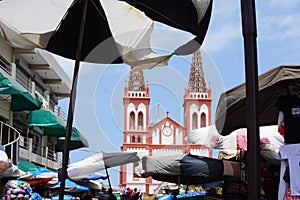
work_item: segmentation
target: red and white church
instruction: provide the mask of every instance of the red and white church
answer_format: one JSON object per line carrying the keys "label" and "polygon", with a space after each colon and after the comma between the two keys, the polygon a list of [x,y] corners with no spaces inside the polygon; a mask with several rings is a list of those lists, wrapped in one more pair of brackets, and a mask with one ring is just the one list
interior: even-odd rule
{"label": "red and white church", "polygon": [[[200,49],[193,54],[190,70],[189,81],[186,88],[183,92],[184,96],[184,100],[183,104],[184,110],[184,124],[182,125],[177,122],[170,117],[167,112],[165,117],[154,124],[149,123],[150,114],[149,107],[151,98],[149,85],[145,83],[142,69],[133,67],[130,71],[129,79],[125,86],[124,91],[123,103],[124,107],[124,140],[120,150],[137,152],[141,155],[171,155],[175,153],[181,153],[183,154],[190,153],[202,156],[212,157],[212,149],[202,145],[196,144],[189,144],[185,139],[191,130],[211,125],[212,109],[212,91],[209,84],[208,88],[205,81]],[[134,174],[134,164],[129,164],[125,166],[121,166],[120,175],[120,186],[126,188],[138,188],[149,194],[155,194],[162,183],[151,178],[137,178]]]}

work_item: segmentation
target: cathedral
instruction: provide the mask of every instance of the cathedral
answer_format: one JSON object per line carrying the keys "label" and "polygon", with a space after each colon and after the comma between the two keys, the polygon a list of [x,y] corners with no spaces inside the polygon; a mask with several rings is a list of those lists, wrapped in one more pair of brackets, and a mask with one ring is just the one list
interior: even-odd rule
{"label": "cathedral", "polygon": [[[130,72],[129,79],[124,88],[124,95],[123,99],[124,111],[124,126],[123,133],[124,138],[121,150],[129,152],[138,152],[139,156],[154,155],[171,155],[175,153],[180,154],[185,154],[189,153],[202,156],[212,157],[212,149],[202,145],[196,144],[189,144],[185,139],[191,130],[211,125],[212,111],[212,92],[210,85],[207,87],[205,80],[200,49],[193,54],[188,83],[183,93],[184,97],[183,107],[184,111],[184,123],[183,125],[172,119],[167,111],[164,118],[153,124],[148,123],[150,116],[149,109],[151,97],[149,85],[145,83],[143,70],[139,68],[131,68]],[[146,193],[151,194],[157,193],[162,183],[151,178],[137,178],[134,173],[135,164],[121,165],[120,176],[120,186],[126,188],[138,188]]]}

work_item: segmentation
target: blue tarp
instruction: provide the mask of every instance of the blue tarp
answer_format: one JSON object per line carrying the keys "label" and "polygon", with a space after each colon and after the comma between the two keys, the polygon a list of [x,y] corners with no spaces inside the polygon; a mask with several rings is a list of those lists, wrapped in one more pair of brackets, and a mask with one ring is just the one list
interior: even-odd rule
{"label": "blue tarp", "polygon": [[[65,191],[71,193],[85,192],[89,192],[90,191],[89,188],[78,184],[68,179],[66,179],[65,182]],[[53,188],[59,188],[60,186],[60,182],[57,183],[57,184],[51,187],[51,188],[55,189]]]}
{"label": "blue tarp", "polygon": [[[62,199],[67,200],[72,200],[72,196],[70,195],[64,195],[64,198]],[[59,195],[51,197],[51,200],[59,200]]]}

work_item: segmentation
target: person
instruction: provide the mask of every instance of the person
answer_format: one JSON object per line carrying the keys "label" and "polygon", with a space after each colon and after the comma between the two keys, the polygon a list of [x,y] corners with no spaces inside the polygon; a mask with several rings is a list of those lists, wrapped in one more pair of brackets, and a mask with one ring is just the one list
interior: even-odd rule
{"label": "person", "polygon": [[296,94],[291,95],[283,96],[282,96],[278,98],[278,100],[276,106],[279,112],[278,117],[278,131],[284,136],[284,140],[285,144],[293,144],[300,143],[300,135],[298,131],[300,124],[300,95]]}
{"label": "person", "polygon": [[105,192],[100,194],[98,200],[117,200],[116,196],[113,194],[113,192],[112,188],[108,188],[110,189],[105,190]]}
{"label": "person", "polygon": [[[279,154],[281,159],[280,178],[279,188],[278,193],[278,199],[283,199],[287,192],[287,188],[291,188],[291,195],[295,197],[300,198],[300,185],[298,182],[300,176],[298,172],[299,168],[300,156],[297,154],[300,150],[300,135],[298,130],[300,126],[300,93],[299,88],[295,87],[290,88],[294,94],[279,97],[278,101],[276,106],[279,112],[278,117],[278,132],[284,136],[284,142],[285,144],[281,146],[279,150]],[[289,174],[293,174],[293,176],[289,176]]]}
{"label": "person", "polygon": [[126,191],[126,200],[130,200],[132,195],[133,191],[129,186]]}
{"label": "person", "polygon": [[134,188],[131,198],[131,200],[138,200],[140,195],[140,192],[136,190],[138,189],[136,188]]}
{"label": "person", "polygon": [[90,193],[84,192],[83,192],[82,196],[81,194],[80,200],[92,200],[92,197]]}
{"label": "person", "polygon": [[143,194],[140,188],[138,192],[139,192],[139,195],[138,200],[143,200]]}

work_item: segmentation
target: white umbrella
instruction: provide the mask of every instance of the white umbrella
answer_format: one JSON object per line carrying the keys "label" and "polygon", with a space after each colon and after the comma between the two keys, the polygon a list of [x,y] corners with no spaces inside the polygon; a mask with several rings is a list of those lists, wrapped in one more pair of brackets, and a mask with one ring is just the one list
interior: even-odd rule
{"label": "white umbrella", "polygon": [[[137,152],[104,152],[102,153],[98,153],[82,160],[68,165],[67,172],[70,179],[75,180],[81,179],[85,177],[89,174],[97,172],[108,168],[122,165],[130,163],[138,162],[140,159],[137,154]],[[108,174],[107,175],[109,178]]]}

